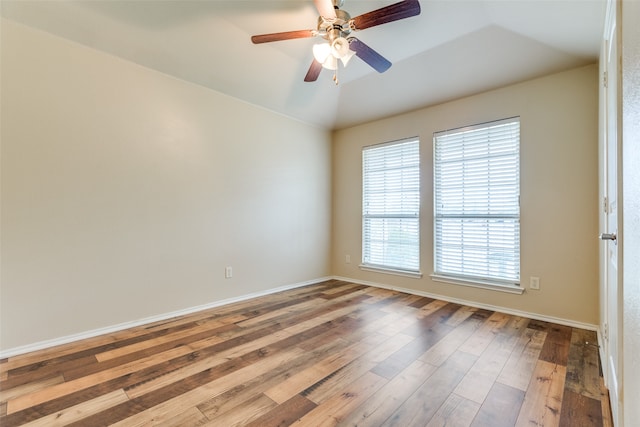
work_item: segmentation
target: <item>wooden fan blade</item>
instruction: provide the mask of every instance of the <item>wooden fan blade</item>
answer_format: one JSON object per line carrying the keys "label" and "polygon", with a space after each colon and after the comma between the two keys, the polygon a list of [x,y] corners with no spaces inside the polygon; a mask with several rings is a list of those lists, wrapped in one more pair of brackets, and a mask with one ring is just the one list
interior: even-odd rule
{"label": "wooden fan blade", "polygon": [[360,40],[354,37],[349,38],[349,48],[361,59],[381,74],[390,68],[392,64],[378,53]]}
{"label": "wooden fan blade", "polygon": [[360,15],[352,19],[350,22],[356,30],[360,30],[387,23],[399,20],[418,15],[420,14],[421,8],[418,0],[405,0],[361,15]]}
{"label": "wooden fan blade", "polygon": [[321,16],[328,19],[335,19],[336,15],[332,0],[314,0],[316,8]]}
{"label": "wooden fan blade", "polygon": [[318,62],[318,61],[314,59],[304,79],[305,82],[313,82],[317,80],[321,71],[322,71],[322,64]]}
{"label": "wooden fan blade", "polygon": [[255,35],[251,37],[251,41],[256,44],[279,41],[293,39],[313,37],[317,35],[317,31],[313,30],[296,30],[298,31],[293,31],[274,33],[259,35]]}

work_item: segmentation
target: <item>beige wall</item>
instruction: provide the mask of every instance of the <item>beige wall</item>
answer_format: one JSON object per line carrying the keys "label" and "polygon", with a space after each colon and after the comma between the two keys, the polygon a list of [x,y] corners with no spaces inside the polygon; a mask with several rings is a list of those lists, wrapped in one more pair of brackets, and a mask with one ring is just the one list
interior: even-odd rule
{"label": "beige wall", "polygon": [[[598,145],[598,66],[591,65],[409,113],[338,131],[334,134],[333,151],[333,217],[332,270],[335,275],[368,282],[378,283],[489,305],[592,325],[598,325]],[[434,132],[514,116],[521,116],[521,276],[523,284],[528,285],[530,275],[540,277],[540,290],[517,295],[432,281],[429,275],[433,270],[433,193],[432,136]],[[364,271],[357,268],[361,257],[361,151],[363,146],[409,137],[420,136],[422,165],[421,263],[423,278],[417,279]],[[345,263],[345,255],[350,255],[352,263]]]}
{"label": "beige wall", "polygon": [[[73,43],[2,20],[2,117],[1,141],[2,229],[0,348],[5,350],[235,297],[324,277],[329,274],[330,196],[330,133]],[[233,279],[224,279],[225,266],[233,266]]]}
{"label": "beige wall", "polygon": [[[330,274],[596,325],[598,310],[597,235],[597,66],[585,67],[403,115],[335,132],[331,159],[330,135],[324,131],[70,42],[2,20],[2,111],[1,122],[2,250],[0,284],[0,350],[5,350],[323,277]],[[432,270],[432,134],[436,131],[516,115],[522,116],[522,278],[527,283],[529,275],[541,277],[541,291],[513,295],[434,282],[428,277]],[[361,152],[362,146],[417,135],[421,137],[423,162],[422,280],[360,271],[357,266],[361,255]],[[234,278],[224,279],[224,266],[233,266]]]}

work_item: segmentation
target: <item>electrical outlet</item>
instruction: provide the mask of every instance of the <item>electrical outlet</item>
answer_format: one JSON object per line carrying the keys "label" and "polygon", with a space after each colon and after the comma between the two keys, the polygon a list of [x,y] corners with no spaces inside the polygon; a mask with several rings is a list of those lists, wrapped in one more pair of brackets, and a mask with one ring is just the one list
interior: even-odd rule
{"label": "electrical outlet", "polygon": [[540,278],[538,277],[530,277],[530,289],[535,290],[539,290],[540,288]]}
{"label": "electrical outlet", "polygon": [[227,266],[226,268],[225,266],[225,278],[227,279],[232,278],[233,274],[233,271],[231,266]]}
{"label": "electrical outlet", "polygon": [[351,263],[351,259],[350,255],[346,255],[345,258],[345,263],[349,264]]}

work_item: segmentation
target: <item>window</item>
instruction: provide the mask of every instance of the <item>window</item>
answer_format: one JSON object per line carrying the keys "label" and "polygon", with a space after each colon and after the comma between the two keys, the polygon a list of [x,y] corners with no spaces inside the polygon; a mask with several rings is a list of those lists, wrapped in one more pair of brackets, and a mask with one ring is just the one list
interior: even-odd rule
{"label": "window", "polygon": [[478,283],[494,285],[518,285],[520,280],[520,219],[519,196],[519,144],[520,124],[519,117],[500,121],[436,133],[434,137],[434,249],[435,254],[434,275]]}
{"label": "window", "polygon": [[372,268],[419,275],[420,265],[419,221],[420,201],[420,172],[419,143],[418,138],[365,147],[363,153],[363,268]]}

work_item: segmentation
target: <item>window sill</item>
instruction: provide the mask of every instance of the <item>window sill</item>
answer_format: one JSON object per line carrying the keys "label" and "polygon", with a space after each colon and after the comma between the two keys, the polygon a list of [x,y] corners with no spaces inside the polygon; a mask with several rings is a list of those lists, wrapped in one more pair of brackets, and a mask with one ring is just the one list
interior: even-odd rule
{"label": "window sill", "polygon": [[396,269],[370,265],[360,264],[359,268],[364,271],[368,271],[381,273],[394,275],[407,277],[414,278],[422,278],[423,274],[421,272],[417,271],[400,270]]}
{"label": "window sill", "polygon": [[431,277],[434,281],[452,284],[477,288],[491,290],[501,292],[516,294],[524,294],[525,289],[519,285],[511,285],[485,281],[470,280],[454,277],[435,274],[430,274]]}

